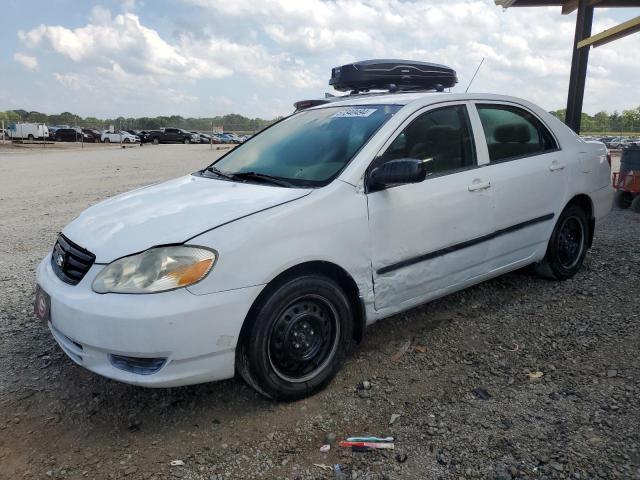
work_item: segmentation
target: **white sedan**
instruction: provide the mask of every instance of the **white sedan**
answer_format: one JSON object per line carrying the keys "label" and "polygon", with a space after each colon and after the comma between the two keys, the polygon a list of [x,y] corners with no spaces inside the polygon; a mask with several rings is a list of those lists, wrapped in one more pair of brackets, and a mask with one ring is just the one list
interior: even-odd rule
{"label": "white sedan", "polygon": [[140,138],[125,131],[121,131],[115,132],[104,131],[101,135],[101,141],[104,143],[140,143]]}
{"label": "white sedan", "polygon": [[347,96],[297,113],[263,131],[199,172],[117,196],[89,208],[67,225],[37,270],[37,312],[70,359],[94,372],[126,383],[154,387],[167,387],[224,379],[239,373],[251,386],[271,398],[294,399],[310,395],[328,383],[340,368],[352,342],[361,340],[366,326],[423,303],[530,264],[543,275],[561,281],[579,272],[599,221],[611,210],[613,195],[607,151],[601,142],[585,142],[548,112],[522,99],[488,94],[390,93]]}

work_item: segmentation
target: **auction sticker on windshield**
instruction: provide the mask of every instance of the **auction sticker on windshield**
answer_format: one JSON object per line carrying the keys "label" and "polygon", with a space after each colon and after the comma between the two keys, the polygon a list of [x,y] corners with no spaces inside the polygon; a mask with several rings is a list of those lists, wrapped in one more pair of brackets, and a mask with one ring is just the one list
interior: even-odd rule
{"label": "auction sticker on windshield", "polygon": [[341,118],[362,117],[368,117],[378,109],[366,108],[351,108],[335,113],[332,118]]}

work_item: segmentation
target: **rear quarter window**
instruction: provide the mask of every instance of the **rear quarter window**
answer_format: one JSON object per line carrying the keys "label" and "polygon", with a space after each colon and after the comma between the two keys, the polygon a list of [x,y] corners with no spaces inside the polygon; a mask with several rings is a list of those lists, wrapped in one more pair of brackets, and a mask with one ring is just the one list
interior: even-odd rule
{"label": "rear quarter window", "polygon": [[541,154],[550,151],[557,150],[558,146],[553,136],[540,120],[528,111],[521,108],[509,105],[489,104],[477,104],[476,106],[481,120],[489,153],[491,163]]}

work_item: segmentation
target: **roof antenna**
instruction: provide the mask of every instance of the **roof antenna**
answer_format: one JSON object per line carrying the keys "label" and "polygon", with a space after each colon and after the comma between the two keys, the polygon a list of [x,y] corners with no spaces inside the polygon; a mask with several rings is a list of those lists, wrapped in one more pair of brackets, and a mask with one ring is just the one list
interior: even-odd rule
{"label": "roof antenna", "polygon": [[470,82],[465,91],[465,93],[467,93],[478,72],[483,63],[485,59],[485,57],[484,56],[476,69]]}

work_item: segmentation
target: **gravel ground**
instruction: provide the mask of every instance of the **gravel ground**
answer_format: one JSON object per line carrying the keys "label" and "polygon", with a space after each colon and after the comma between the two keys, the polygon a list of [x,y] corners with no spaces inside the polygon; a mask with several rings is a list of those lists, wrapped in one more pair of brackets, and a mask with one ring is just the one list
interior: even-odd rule
{"label": "gravel ground", "polygon": [[[600,226],[585,268],[573,279],[560,284],[540,279],[524,269],[375,324],[334,381],[323,393],[296,403],[273,403],[259,396],[238,380],[175,389],[153,390],[123,385],[97,376],[75,365],[61,353],[46,329],[31,314],[35,266],[53,244],[57,232],[82,209],[99,200],[134,187],[192,171],[219,155],[204,145],[52,150],[0,149],[0,440],[0,478],[217,479],[256,478],[322,479],[477,478],[631,478],[640,479],[640,332],[640,250],[640,215],[615,210]],[[341,437],[365,433],[394,435],[396,451],[352,453],[334,445],[327,454],[318,451],[328,433]],[[342,465],[342,477],[319,466]],[[370,389],[357,388],[364,381],[370,382]],[[183,466],[170,466],[172,460],[182,460]],[[390,425],[391,415],[401,415]]]}

